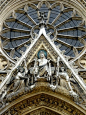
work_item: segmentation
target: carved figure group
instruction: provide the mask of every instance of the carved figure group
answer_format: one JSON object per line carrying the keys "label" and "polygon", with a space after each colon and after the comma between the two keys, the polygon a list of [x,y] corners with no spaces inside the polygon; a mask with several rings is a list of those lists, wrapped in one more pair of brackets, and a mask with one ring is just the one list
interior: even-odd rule
{"label": "carved figure group", "polygon": [[[35,67],[27,68],[26,60],[24,60],[24,67],[20,66],[18,67],[17,74],[13,79],[14,80],[10,80],[10,81],[7,85],[9,86],[13,84],[13,87],[10,87],[12,92],[15,92],[23,87],[28,87],[34,84],[36,80],[42,77],[46,78],[51,84],[51,88],[52,87],[57,88],[56,87],[58,84],[58,78],[60,79],[64,79],[67,85],[69,91],[73,94],[75,94],[72,88],[70,81],[70,79],[66,71],[65,70],[64,66],[62,67],[60,67],[59,63],[60,57],[57,58],[57,67],[52,67],[52,63],[51,65],[50,60],[48,60],[45,56],[44,52],[41,52],[39,56],[39,59],[35,59],[34,66]],[[53,76],[57,77],[55,78],[56,80],[56,86],[54,87],[53,83]],[[60,71],[59,72],[59,67],[62,70]],[[54,71],[54,75],[52,71],[52,69]],[[58,69],[55,69],[56,68]]]}

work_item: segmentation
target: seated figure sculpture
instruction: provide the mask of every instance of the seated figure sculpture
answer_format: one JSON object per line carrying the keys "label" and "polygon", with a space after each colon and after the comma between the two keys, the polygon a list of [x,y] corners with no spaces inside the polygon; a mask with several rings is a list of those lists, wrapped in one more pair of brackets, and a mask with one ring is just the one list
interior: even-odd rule
{"label": "seated figure sculpture", "polygon": [[38,59],[38,62],[39,72],[40,78],[46,71],[48,74],[48,64],[47,66],[48,62],[48,61],[45,57],[43,53],[41,54],[40,55],[40,59]]}
{"label": "seated figure sculpture", "polygon": [[36,63],[35,61],[34,68],[35,73],[37,73],[37,78],[44,77],[45,75],[45,77],[49,75],[50,77],[51,73],[50,70],[51,68],[50,67],[49,60],[45,58],[45,56],[43,52],[41,52],[38,60],[37,61]]}

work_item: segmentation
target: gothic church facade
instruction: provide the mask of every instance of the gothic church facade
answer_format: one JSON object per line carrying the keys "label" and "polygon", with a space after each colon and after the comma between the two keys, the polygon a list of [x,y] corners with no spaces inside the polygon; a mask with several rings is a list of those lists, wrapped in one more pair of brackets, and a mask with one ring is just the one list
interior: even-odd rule
{"label": "gothic church facade", "polygon": [[86,1],[84,0],[1,0],[0,3],[0,115],[86,115]]}

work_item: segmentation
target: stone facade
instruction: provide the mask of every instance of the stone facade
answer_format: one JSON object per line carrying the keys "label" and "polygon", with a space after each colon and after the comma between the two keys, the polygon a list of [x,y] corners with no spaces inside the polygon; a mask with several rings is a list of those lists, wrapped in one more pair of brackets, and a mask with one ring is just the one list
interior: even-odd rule
{"label": "stone facade", "polygon": [[72,1],[72,0],[52,1],[44,0],[40,1],[26,0],[1,0],[0,3],[1,4],[0,9],[0,68],[0,115],[86,115],[86,2],[83,0],[76,0]]}

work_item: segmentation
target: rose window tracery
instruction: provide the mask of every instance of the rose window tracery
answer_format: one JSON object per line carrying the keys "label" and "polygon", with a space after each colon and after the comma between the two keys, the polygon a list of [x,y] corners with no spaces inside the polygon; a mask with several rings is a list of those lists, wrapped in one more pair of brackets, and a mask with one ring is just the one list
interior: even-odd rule
{"label": "rose window tracery", "polygon": [[26,45],[30,45],[33,39],[36,39],[39,33],[40,29],[42,25],[44,26],[47,34],[50,38],[52,40],[53,40],[55,45],[61,44],[60,50],[65,50],[65,55],[73,58],[83,50],[84,46],[86,43],[85,21],[83,19],[75,9],[71,8],[71,7],[61,3],[45,2],[34,2],[25,5],[18,9],[17,9],[11,13],[11,14],[5,21],[3,25],[3,29],[1,33],[1,37],[3,45],[4,50],[13,58],[15,59],[17,57],[21,57],[21,53],[26,51]]}
{"label": "rose window tracery", "polygon": [[[72,1],[48,1],[44,0],[40,1],[19,1],[12,0],[6,7],[1,13],[2,15],[0,25],[1,29],[0,38],[1,42],[0,43],[1,47],[0,48],[0,94],[0,113],[4,115],[5,114],[36,114],[64,114],[78,114],[83,115],[85,112],[82,110],[86,110],[86,98],[85,100],[86,94],[86,53],[86,23],[84,17],[86,16],[82,14],[81,8],[79,11],[79,3],[76,7]],[[6,8],[7,10],[7,15],[6,12]]]}

